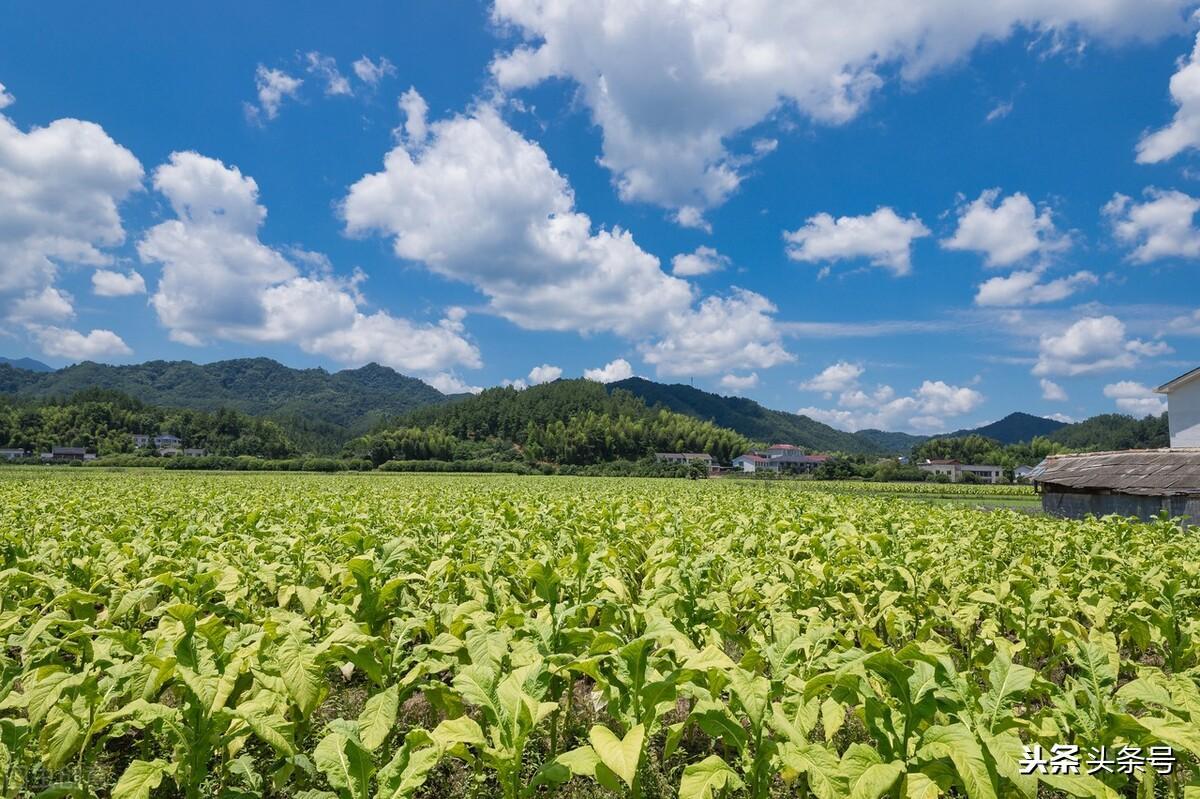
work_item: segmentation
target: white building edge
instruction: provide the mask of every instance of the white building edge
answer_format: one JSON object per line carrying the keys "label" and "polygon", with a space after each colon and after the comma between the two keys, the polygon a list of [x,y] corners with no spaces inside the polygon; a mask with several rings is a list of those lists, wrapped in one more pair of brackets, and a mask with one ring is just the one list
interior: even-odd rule
{"label": "white building edge", "polygon": [[1168,418],[1171,448],[1200,448],[1200,368],[1196,368],[1158,387],[1155,392],[1167,395],[1168,407]]}

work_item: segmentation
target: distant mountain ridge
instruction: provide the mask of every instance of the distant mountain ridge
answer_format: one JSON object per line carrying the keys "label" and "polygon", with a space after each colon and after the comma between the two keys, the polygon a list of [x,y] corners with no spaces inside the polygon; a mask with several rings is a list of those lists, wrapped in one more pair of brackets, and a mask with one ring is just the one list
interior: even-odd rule
{"label": "distant mountain ridge", "polygon": [[115,366],[86,362],[43,374],[0,364],[0,393],[40,399],[69,396],[88,388],[113,389],[152,405],[210,411],[223,407],[278,420],[295,443],[318,452],[336,451],[346,439],[366,432],[390,416],[398,416],[423,406],[447,401],[445,395],[421,381],[374,363],[357,369],[329,373],[322,369],[292,369],[266,357],[222,361],[200,365],[187,361],[152,361],[136,365]]}
{"label": "distant mountain ridge", "polygon": [[970,435],[980,435],[997,440],[1004,444],[1010,444],[1029,441],[1037,436],[1048,436],[1068,425],[1063,422],[1022,412],[1014,412],[997,421],[977,428],[961,430],[936,437],[960,437]]}
{"label": "distant mountain ridge", "polygon": [[[57,370],[30,358],[14,359],[0,357],[0,393],[36,399],[65,398],[89,388],[111,389],[156,406],[212,411],[222,407],[279,421],[292,441],[303,449],[319,453],[334,453],[349,439],[364,434],[390,418],[398,418],[425,407],[465,399],[468,395],[447,396],[417,379],[376,364],[331,373],[321,369],[294,369],[267,358],[235,359],[200,365],[187,361],[152,361],[136,365],[116,366],[85,362]],[[927,439],[981,435],[1008,445],[1045,435],[1069,447],[1086,448],[1105,440],[1158,442],[1166,433],[1130,428],[1119,439],[1110,434],[1113,426],[1127,426],[1137,420],[1120,416],[1099,417],[1072,425],[1018,411],[988,425],[932,436],[868,429],[847,433],[803,415],[769,409],[750,399],[715,394],[682,384],[664,384],[636,377],[608,384],[607,392],[624,389],[650,406],[659,406],[736,432],[755,442],[796,444],[809,450],[869,455],[906,454]]]}
{"label": "distant mountain ridge", "polygon": [[40,373],[46,373],[54,371],[53,367],[39,361],[29,358],[22,358],[16,359],[0,356],[0,365],[8,365],[15,368]]}
{"label": "distant mountain ridge", "polygon": [[663,384],[636,377],[608,384],[609,390],[621,389],[630,392],[651,406],[656,405],[731,429],[753,440],[768,443],[788,443],[817,451],[837,451],[856,454],[884,454],[907,451],[924,438],[901,433],[887,433],[876,431],[844,432],[802,415],[769,409],[750,399],[717,395],[683,384]]}

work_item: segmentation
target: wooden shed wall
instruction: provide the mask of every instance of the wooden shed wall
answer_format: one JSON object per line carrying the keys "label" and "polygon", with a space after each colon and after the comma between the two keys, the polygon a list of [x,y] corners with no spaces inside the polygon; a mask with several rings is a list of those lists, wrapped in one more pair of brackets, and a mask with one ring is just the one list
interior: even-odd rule
{"label": "wooden shed wall", "polygon": [[1042,495],[1042,506],[1045,513],[1065,518],[1081,519],[1090,514],[1098,517],[1111,514],[1137,517],[1143,520],[1152,519],[1165,510],[1172,517],[1190,517],[1184,522],[1186,526],[1200,525],[1200,495],[1168,497],[1103,493],[1058,491],[1052,486],[1045,486]]}

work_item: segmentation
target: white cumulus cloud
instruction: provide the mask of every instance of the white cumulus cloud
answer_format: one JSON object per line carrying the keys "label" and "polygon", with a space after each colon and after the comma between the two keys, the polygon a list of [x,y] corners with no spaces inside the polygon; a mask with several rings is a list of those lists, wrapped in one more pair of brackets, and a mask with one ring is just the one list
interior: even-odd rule
{"label": "white cumulus cloud", "polygon": [[655,365],[657,374],[665,376],[709,375],[737,368],[767,368],[793,361],[795,357],[783,347],[781,333],[772,315],[776,310],[775,306],[763,296],[734,286],[727,297],[714,296],[704,299],[697,308],[670,312],[665,317],[663,331],[657,340],[639,345],[639,351],[646,362]]}
{"label": "white cumulus cloud", "polygon": [[1044,256],[1069,248],[1070,240],[1058,231],[1048,208],[1043,208],[1039,211],[1025,194],[1018,192],[1002,199],[1000,188],[985,190],[978,199],[959,207],[956,230],[952,236],[940,242],[945,249],[971,251],[983,253],[986,266],[997,267],[1007,266],[1035,255]]}
{"label": "white cumulus cloud", "polygon": [[376,86],[385,76],[396,74],[396,67],[385,57],[381,57],[377,62],[364,55],[352,63],[352,68],[356,76],[363,82],[372,87]]}
{"label": "white cumulus cloud", "polygon": [[1200,336],[1200,308],[1190,314],[1181,315],[1170,320],[1167,325],[1167,330],[1176,334]]}
{"label": "white cumulus cloud", "polygon": [[260,122],[263,116],[268,120],[273,120],[278,116],[279,110],[285,99],[296,97],[304,79],[297,78],[279,69],[269,68],[259,64],[255,74],[255,84],[258,104],[245,103],[246,117],[252,122]]}
{"label": "white cumulus cloud", "polygon": [[1200,208],[1200,200],[1176,190],[1162,190],[1152,187],[1145,190],[1146,202],[1136,203],[1128,196],[1118,193],[1104,206],[1103,211],[1113,228],[1115,238],[1120,242],[1133,248],[1128,257],[1134,263],[1144,263],[1167,257],[1195,258],[1200,255],[1200,232],[1194,224],[1194,216]]}
{"label": "white cumulus cloud", "polygon": [[451,309],[438,324],[417,323],[382,312],[364,313],[358,286],[363,276],[346,279],[333,275],[321,257],[296,258],[319,267],[304,274],[282,252],[261,242],[258,233],[267,211],[259,202],[257,182],[234,167],[193,152],[177,152],[154,172],[154,187],[168,199],[177,217],[150,228],[137,246],[142,262],[162,264],[162,274],[151,303],[173,340],[196,346],[210,339],[262,342],[294,342],[307,352],[325,355],[342,363],[359,365],[371,361],[425,376],[458,365],[475,368],[482,364],[477,347],[464,337],[463,309]]}
{"label": "white cumulus cloud", "polygon": [[1132,381],[1121,381],[1116,383],[1106,385],[1103,389],[1104,396],[1115,400],[1116,406],[1124,412],[1139,416],[1153,415],[1158,416],[1167,411],[1167,403],[1161,396],[1154,393],[1152,389],[1142,384]]}
{"label": "white cumulus cloud", "polygon": [[1066,392],[1059,384],[1043,377],[1040,381],[1040,385],[1042,392],[1042,399],[1049,401],[1065,401],[1069,398]]}
{"label": "white cumulus cloud", "polygon": [[731,373],[723,375],[719,382],[720,387],[733,393],[737,394],[757,386],[759,382],[759,376],[755,371],[745,375],[739,375]]}
{"label": "white cumulus cloud", "polygon": [[396,256],[420,262],[435,273],[473,285],[489,298],[492,310],[526,329],[634,334],[654,329],[665,314],[687,309],[693,297],[688,282],[664,274],[658,259],[640,248],[629,233],[618,228],[594,230],[590,217],[574,209],[574,195],[565,179],[551,165],[543,149],[511,129],[490,106],[480,106],[474,113],[432,123],[429,140],[420,148],[400,143],[386,157],[382,171],[364,177],[352,186],[341,208],[348,232],[357,235],[376,232],[392,237]]}
{"label": "white cumulus cloud", "polygon": [[52,286],[48,286],[38,293],[31,292],[18,298],[12,303],[8,312],[8,321],[32,324],[53,320],[64,320],[74,316],[73,298],[69,294]]}
{"label": "white cumulus cloud", "polygon": [[404,139],[410,148],[419,147],[426,139],[428,132],[427,116],[428,108],[426,101],[414,88],[410,87],[398,100],[398,107],[405,117],[403,124],[403,137],[399,136],[399,130],[396,137]]}
{"label": "white cumulus cloud", "polygon": [[801,407],[798,413],[838,428],[851,431],[866,429],[901,430],[926,433],[941,432],[946,429],[947,419],[972,412],[985,401],[984,395],[974,388],[949,384],[943,381],[926,380],[908,395],[898,396],[892,386],[880,385],[868,392],[856,387],[862,372],[844,368],[831,380],[821,382],[822,387],[809,390],[842,390],[835,408]]}
{"label": "white cumulus cloud", "polygon": [[1083,287],[1096,285],[1099,281],[1096,275],[1088,271],[1080,271],[1064,277],[1042,282],[1043,270],[1036,269],[1025,271],[1016,271],[1006,277],[994,277],[979,285],[974,303],[981,306],[1009,306],[1030,305],[1054,302],[1067,298]]}
{"label": "white cumulus cloud", "polygon": [[730,259],[713,248],[706,246],[700,246],[691,253],[683,253],[675,255],[672,259],[672,271],[674,275],[681,277],[698,276],[725,269],[730,263]]}
{"label": "white cumulus cloud", "polygon": [[82,360],[131,355],[132,351],[119,335],[107,329],[94,329],[85,335],[75,330],[54,326],[34,325],[31,330],[43,353],[49,356],[66,358],[74,360]]}
{"label": "white cumulus cloud", "polygon": [[[78,265],[101,267],[113,262],[108,251],[126,240],[118,205],[141,186],[143,167],[130,151],[116,143],[99,125],[76,119],[60,119],[25,132],[0,113],[0,333],[9,325],[28,331],[48,355],[62,355],[68,348],[70,330],[45,325],[74,316],[71,296],[55,286],[62,270]],[[28,326],[41,325],[37,331]]]}
{"label": "white cumulus cloud", "polygon": [[828,393],[845,391],[857,385],[859,379],[863,374],[865,370],[861,365],[845,361],[840,361],[827,367],[816,375],[800,384],[800,389]]}
{"label": "white cumulus cloud", "polygon": [[335,58],[313,51],[306,53],[307,71],[321,79],[325,83],[324,93],[328,96],[347,96],[353,93],[349,81],[339,70]]}
{"label": "white cumulus cloud", "polygon": [[1127,339],[1125,324],[1113,315],[1097,317],[1083,317],[1058,334],[1044,334],[1040,337],[1038,359],[1032,373],[1039,376],[1058,375],[1073,376],[1135,366],[1142,357],[1151,357],[1172,351],[1164,342],[1147,342],[1137,339]]}
{"label": "white cumulus cloud", "polygon": [[533,367],[528,374],[528,380],[530,385],[536,385],[554,381],[561,377],[563,370],[559,367],[548,364],[541,364],[543,365]]}
{"label": "white cumulus cloud", "polygon": [[602,163],[611,171],[622,198],[674,208],[708,208],[720,204],[740,185],[746,156],[734,139],[781,109],[795,111],[820,123],[840,124],[856,117],[888,79],[915,81],[968,55],[979,42],[1003,40],[1020,31],[1049,40],[1100,38],[1110,42],[1153,37],[1184,29],[1184,13],[1191,0],[1022,0],[968,3],[939,0],[863,0],[841,4],[781,3],[771,0],[691,0],[687,2],[632,2],[628,0],[495,0],[491,14],[499,29],[516,33],[521,40],[497,56],[490,68],[501,90],[516,90],[556,78],[574,81],[603,137]]}
{"label": "white cumulus cloud", "polygon": [[812,263],[822,263],[865,257],[873,265],[886,268],[896,275],[905,275],[911,271],[911,248],[913,240],[930,235],[929,229],[915,216],[902,218],[890,207],[881,207],[869,215],[834,217],[827,213],[821,213],[809,218],[801,228],[784,233],[788,257],[793,260]]}
{"label": "white cumulus cloud", "polygon": [[1170,79],[1169,90],[1177,109],[1172,122],[1162,129],[1145,135],[1137,144],[1136,159],[1138,163],[1155,163],[1167,160],[1185,150],[1200,147],[1200,36],[1198,36],[1195,46],[1189,57],[1180,63],[1177,71]]}
{"label": "white cumulus cloud", "polygon": [[696,291],[688,281],[665,273],[658,258],[639,247],[630,232],[617,228],[596,230],[588,216],[575,208],[574,193],[564,177],[554,169],[542,148],[507,126],[495,106],[480,105],[468,113],[427,124],[425,132],[408,130],[403,140],[386,156],[383,170],[364,177],[352,186],[341,208],[349,234],[377,233],[391,237],[396,256],[421,263],[432,272],[472,285],[488,298],[490,310],[524,329],[614,333],[636,341],[644,358],[662,374],[711,374],[735,368],[766,368],[792,359],[783,347],[773,315],[777,309],[761,295],[734,288],[726,297],[708,297],[696,304]]}
{"label": "white cumulus cloud", "polygon": [[460,394],[464,393],[477,394],[483,392],[483,387],[469,384],[455,374],[447,372],[440,372],[425,378],[425,382],[444,394]]}
{"label": "white cumulus cloud", "polygon": [[616,382],[633,377],[634,373],[631,364],[623,358],[618,358],[598,368],[584,370],[584,378],[595,382],[606,383]]}
{"label": "white cumulus cloud", "polygon": [[141,274],[132,270],[126,273],[103,269],[99,269],[92,273],[92,281],[93,291],[97,296],[112,297],[128,296],[147,293],[144,280]]}

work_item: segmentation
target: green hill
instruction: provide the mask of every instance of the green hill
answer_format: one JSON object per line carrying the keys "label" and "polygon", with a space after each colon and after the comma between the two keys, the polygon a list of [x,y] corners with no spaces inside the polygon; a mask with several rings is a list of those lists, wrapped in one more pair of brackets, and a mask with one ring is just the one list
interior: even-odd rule
{"label": "green hill", "polygon": [[753,443],[738,432],[665,408],[651,408],[634,394],[582,379],[559,380],[521,390],[509,387],[487,389],[478,395],[455,402],[421,408],[397,420],[396,425],[350,443],[350,453],[367,456],[377,463],[389,460],[522,460],[534,463],[591,465],[621,460],[637,461],[662,451],[708,453],[725,464],[746,451]]}
{"label": "green hill", "polygon": [[1163,448],[1169,446],[1168,417],[1165,413],[1159,416],[1147,416],[1141,419],[1121,414],[1106,414],[1093,417],[1080,422],[1063,426],[1051,433],[1047,438],[1071,451],[1103,451],[1129,449]]}
{"label": "green hill", "polygon": [[874,454],[908,450],[913,445],[906,440],[920,438],[901,433],[894,434],[871,431],[855,434],[844,432],[802,415],[769,409],[750,399],[717,395],[682,384],[662,384],[635,377],[608,384],[609,391],[618,389],[630,392],[652,406],[656,405],[734,430],[755,441],[766,443],[789,443],[816,451]]}
{"label": "green hill", "polygon": [[322,369],[292,369],[265,357],[223,361],[200,365],[187,361],[153,361],[137,365],[117,366],[86,362],[48,373],[36,373],[0,364],[0,393],[37,399],[66,398],[84,390],[96,388],[115,390],[151,405],[209,411],[226,408],[279,421],[297,447],[317,452],[335,452],[347,439],[365,432],[387,419],[426,405],[445,402],[445,396],[423,382],[373,363],[358,369],[329,373]]}
{"label": "green hill", "polygon": [[[84,447],[100,457],[138,452],[133,436],[140,434],[153,436],[166,433],[179,436],[184,447],[205,449],[209,454],[227,456],[249,455],[267,458],[282,458],[298,454],[280,426],[273,421],[227,409],[211,412],[190,409],[154,407],[112,390],[92,388],[65,399],[40,399],[0,396],[0,447],[24,449],[35,456],[56,446]],[[153,447],[139,451],[143,454],[152,453]]]}
{"label": "green hill", "polygon": [[857,430],[853,435],[857,438],[869,442],[882,451],[888,453],[906,453],[930,438],[929,436],[917,435],[901,432],[892,432],[872,429]]}
{"label": "green hill", "polygon": [[29,358],[24,358],[14,359],[0,356],[0,365],[6,364],[15,368],[35,372],[45,373],[54,371],[53,368],[39,361]]}
{"label": "green hill", "polygon": [[970,435],[979,435],[996,440],[1004,444],[1027,442],[1038,436],[1048,436],[1067,425],[1062,422],[1021,412],[1015,412],[995,422],[977,428],[960,430],[941,437],[964,437]]}

